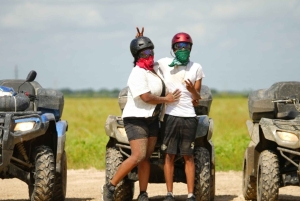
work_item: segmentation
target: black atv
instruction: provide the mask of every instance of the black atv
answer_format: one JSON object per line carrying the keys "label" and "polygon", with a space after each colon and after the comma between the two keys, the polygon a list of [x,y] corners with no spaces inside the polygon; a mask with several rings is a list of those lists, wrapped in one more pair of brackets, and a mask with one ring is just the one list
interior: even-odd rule
{"label": "black atv", "polygon": [[[200,104],[194,108],[199,118],[194,148],[195,168],[196,175],[195,182],[195,187],[194,191],[197,201],[203,201],[214,200],[215,192],[215,159],[214,146],[212,140],[211,140],[213,132],[213,120],[208,117],[212,100],[211,90],[206,86],[202,86],[201,93],[202,98],[199,103]],[[124,127],[122,118],[118,116],[109,115],[105,123],[106,134],[110,137],[106,147],[106,182],[110,181],[123,161],[130,156],[131,150]],[[158,138],[154,151],[150,159],[151,166],[151,170],[149,183],[165,183],[164,170],[164,155],[161,148],[163,137],[163,133],[161,133]],[[134,193],[134,182],[138,180],[137,168],[134,168],[117,186],[115,192],[116,201],[132,200]],[[184,158],[178,155],[175,159],[174,182],[181,182],[186,183],[186,179],[184,167]],[[124,88],[119,95],[119,105],[122,112],[124,108],[127,100],[127,94],[128,88]]]}
{"label": "black atv", "polygon": [[67,121],[61,120],[63,110],[64,102],[63,94],[59,91],[43,88],[38,82],[34,81],[36,75],[36,71],[31,71],[28,75],[26,80],[12,79],[0,80],[0,178],[4,179],[17,178],[23,181],[28,185],[30,201],[61,201],[65,200],[66,193],[67,173],[67,161],[65,149],[66,133],[68,126]]}
{"label": "black atv", "polygon": [[300,82],[277,82],[267,89],[263,89],[255,91],[249,94],[248,103],[249,111],[251,119],[246,122],[251,140],[245,152],[243,166],[243,195],[246,200],[273,201],[278,199],[279,188],[286,186],[300,186],[300,107],[299,103],[300,95]]}

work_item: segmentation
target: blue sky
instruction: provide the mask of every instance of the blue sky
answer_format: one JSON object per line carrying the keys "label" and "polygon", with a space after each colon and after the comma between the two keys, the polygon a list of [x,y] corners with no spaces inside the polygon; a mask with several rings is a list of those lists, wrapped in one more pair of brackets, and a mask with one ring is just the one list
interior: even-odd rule
{"label": "blue sky", "polygon": [[127,80],[132,67],[132,57],[128,46],[136,33],[135,27],[145,27],[144,35],[150,38],[155,46],[155,59],[170,57],[170,46],[173,35],[182,31],[188,33],[192,36],[194,43],[190,59],[201,64],[206,76],[203,80],[203,84],[218,90],[230,90],[239,91],[266,88],[279,81],[300,81],[300,0],[254,0],[250,1],[242,0],[215,0],[211,1],[199,0],[178,0],[168,1],[156,0],[148,1],[128,0],[124,1],[110,0],[54,0],[48,1],[0,0],[0,79],[12,79],[16,77],[15,69],[18,68],[18,79],[25,78],[30,70],[36,70],[38,74],[36,79],[43,87],[58,89],[66,88],[75,89],[120,89],[126,86]]}

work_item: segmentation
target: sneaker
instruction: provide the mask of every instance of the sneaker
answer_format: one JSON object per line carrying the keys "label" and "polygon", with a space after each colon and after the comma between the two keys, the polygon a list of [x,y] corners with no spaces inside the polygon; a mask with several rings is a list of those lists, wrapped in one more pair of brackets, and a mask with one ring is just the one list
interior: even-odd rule
{"label": "sneaker", "polygon": [[138,196],[137,201],[148,201],[148,199],[149,201],[147,192],[143,192],[145,193],[142,193]]}
{"label": "sneaker", "polygon": [[103,194],[102,199],[104,201],[113,201],[114,199],[113,200],[115,188],[114,186],[110,186],[109,188],[108,184],[104,184],[103,186],[102,193]]}
{"label": "sneaker", "polygon": [[196,197],[194,195],[191,197],[186,199],[186,201],[196,201]]}
{"label": "sneaker", "polygon": [[175,201],[175,198],[171,195],[167,195],[163,201]]}

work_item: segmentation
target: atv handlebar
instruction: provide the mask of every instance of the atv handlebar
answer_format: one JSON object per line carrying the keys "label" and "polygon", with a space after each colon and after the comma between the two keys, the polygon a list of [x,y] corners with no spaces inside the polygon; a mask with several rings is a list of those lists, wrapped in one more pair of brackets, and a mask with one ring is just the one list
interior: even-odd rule
{"label": "atv handlebar", "polygon": [[299,100],[296,98],[286,98],[288,99],[276,100],[272,100],[272,102],[277,103],[282,103],[289,104],[287,103],[295,104],[299,104]]}
{"label": "atv handlebar", "polygon": [[290,104],[294,104],[296,109],[300,112],[300,110],[299,99],[295,98],[288,98],[286,99],[272,100],[273,103],[279,103]]}

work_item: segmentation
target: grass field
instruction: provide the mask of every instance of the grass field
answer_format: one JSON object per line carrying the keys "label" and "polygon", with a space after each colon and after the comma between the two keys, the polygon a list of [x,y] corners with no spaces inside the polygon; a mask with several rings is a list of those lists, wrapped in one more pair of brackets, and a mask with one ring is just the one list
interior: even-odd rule
{"label": "grass field", "polygon": [[[116,115],[122,115],[118,103],[118,99],[106,98],[65,98],[65,105],[62,119],[67,120],[69,125],[67,136],[66,149],[68,157],[68,169],[90,168],[93,167],[97,169],[105,169],[105,148],[108,138],[105,133],[104,127],[106,119],[109,114]],[[210,116],[214,121],[214,125],[213,142],[215,146],[216,160],[216,167],[217,171],[236,170],[241,170],[244,151],[247,146],[249,139],[245,122],[249,118],[247,104],[247,98],[242,98],[236,97],[234,98],[214,98],[211,108]]]}

